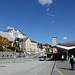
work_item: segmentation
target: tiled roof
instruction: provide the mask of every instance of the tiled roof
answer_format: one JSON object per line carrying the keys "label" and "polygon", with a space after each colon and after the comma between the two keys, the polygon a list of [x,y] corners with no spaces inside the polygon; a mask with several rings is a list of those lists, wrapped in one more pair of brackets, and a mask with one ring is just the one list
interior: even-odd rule
{"label": "tiled roof", "polygon": [[[25,41],[29,38],[24,38],[19,41],[21,42],[27,42]],[[38,42],[31,40],[30,39],[31,42],[36,43]]]}
{"label": "tiled roof", "polygon": [[24,42],[29,38],[24,38],[23,40]]}
{"label": "tiled roof", "polygon": [[36,43],[38,42],[31,40],[31,42]]}

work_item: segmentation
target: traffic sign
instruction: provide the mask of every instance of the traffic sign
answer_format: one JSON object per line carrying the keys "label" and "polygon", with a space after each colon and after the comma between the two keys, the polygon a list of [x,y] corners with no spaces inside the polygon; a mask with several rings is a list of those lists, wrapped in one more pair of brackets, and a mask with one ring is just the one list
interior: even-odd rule
{"label": "traffic sign", "polygon": [[58,53],[57,48],[53,48],[53,53]]}

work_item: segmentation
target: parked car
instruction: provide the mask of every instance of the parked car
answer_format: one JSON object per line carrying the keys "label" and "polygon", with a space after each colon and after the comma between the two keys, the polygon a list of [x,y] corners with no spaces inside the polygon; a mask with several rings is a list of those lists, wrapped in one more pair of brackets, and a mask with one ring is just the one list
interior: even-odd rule
{"label": "parked car", "polygon": [[46,60],[46,56],[40,56],[39,59],[39,61],[45,61]]}

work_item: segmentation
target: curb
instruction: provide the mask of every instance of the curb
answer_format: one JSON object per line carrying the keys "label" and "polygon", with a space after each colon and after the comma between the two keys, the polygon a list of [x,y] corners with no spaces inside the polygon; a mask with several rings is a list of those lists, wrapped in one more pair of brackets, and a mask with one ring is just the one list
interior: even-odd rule
{"label": "curb", "polygon": [[56,63],[56,59],[54,64],[50,75],[53,75],[53,73]]}

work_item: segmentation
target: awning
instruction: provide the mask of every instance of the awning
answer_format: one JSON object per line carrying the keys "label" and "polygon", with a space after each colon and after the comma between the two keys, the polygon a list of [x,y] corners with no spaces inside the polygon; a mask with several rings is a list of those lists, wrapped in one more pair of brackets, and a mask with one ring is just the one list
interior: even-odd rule
{"label": "awning", "polygon": [[55,46],[63,49],[70,50],[75,48],[75,46],[70,46],[70,47],[58,45]]}

